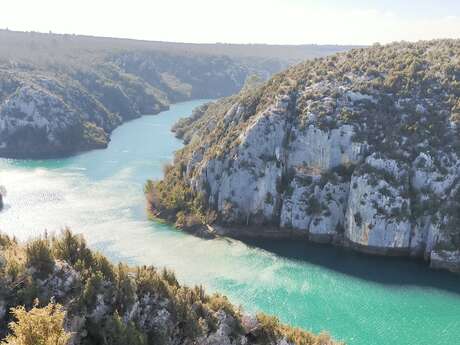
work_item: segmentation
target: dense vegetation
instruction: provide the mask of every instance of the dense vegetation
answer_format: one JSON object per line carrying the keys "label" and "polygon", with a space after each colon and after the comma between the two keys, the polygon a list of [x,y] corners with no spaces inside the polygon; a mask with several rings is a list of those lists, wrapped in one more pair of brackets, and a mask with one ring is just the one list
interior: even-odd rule
{"label": "dense vegetation", "polygon": [[0,36],[0,156],[25,157],[59,156],[93,148],[106,147],[110,132],[121,123],[144,114],[154,114],[167,108],[170,103],[192,99],[221,97],[237,92],[249,75],[256,74],[266,78],[296,60],[342,50],[348,47],[324,46],[292,47],[288,50],[276,46],[210,45],[180,44],[91,37],[85,36],[14,32],[2,30]]}
{"label": "dense vegetation", "polygon": [[123,345],[158,344],[265,344],[285,344],[308,345],[329,345],[336,344],[325,334],[317,336],[305,331],[283,325],[276,318],[262,314],[253,317],[243,314],[242,308],[236,308],[223,296],[218,294],[208,295],[201,286],[189,287],[180,285],[172,272],[166,269],[160,270],[152,266],[130,267],[123,264],[113,265],[104,256],[89,249],[83,238],[66,230],[58,237],[43,237],[22,245],[7,236],[0,235],[0,335],[4,340],[3,344],[27,345],[38,344],[48,345],[67,344],[70,337],[73,344],[118,344]]}
{"label": "dense vegetation", "polygon": [[[458,270],[459,231],[460,149],[460,40],[436,40],[374,46],[307,61],[276,75],[263,85],[245,89],[238,94],[204,106],[196,110],[192,117],[175,124],[174,130],[188,145],[176,154],[174,164],[165,169],[165,179],[149,183],[147,193],[153,212],[174,221],[190,218],[192,223],[207,218],[221,225],[270,223],[276,226],[296,229],[295,221],[300,225],[303,218],[313,220],[306,227],[320,226],[323,220],[331,221],[334,228],[327,234],[339,238],[356,236],[359,246],[366,246],[373,231],[381,233],[376,238],[387,238],[384,228],[403,223],[406,233],[391,243],[376,242],[371,246],[394,247],[418,255],[448,261],[453,270]],[[340,197],[325,188],[344,191]],[[360,199],[363,192],[361,201],[354,204],[355,196]],[[283,219],[288,213],[292,220]],[[275,180],[269,176],[282,175]],[[268,190],[264,196],[259,190]]]}

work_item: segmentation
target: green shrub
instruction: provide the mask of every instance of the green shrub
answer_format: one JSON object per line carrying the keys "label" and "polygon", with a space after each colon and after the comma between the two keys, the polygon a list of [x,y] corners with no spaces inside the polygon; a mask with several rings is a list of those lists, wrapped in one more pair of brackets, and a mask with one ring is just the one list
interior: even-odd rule
{"label": "green shrub", "polygon": [[70,333],[65,331],[63,325],[64,325],[65,313],[61,305],[55,304],[49,304],[43,308],[33,307],[29,312],[22,306],[10,309],[16,321],[10,323],[11,334],[7,336],[1,344],[4,345],[67,345],[71,337]]}
{"label": "green shrub", "polygon": [[118,313],[114,313],[111,317],[107,319],[101,330],[103,342],[103,344],[112,345],[147,345],[147,336],[136,327],[133,322],[129,322],[125,323],[119,315]]}
{"label": "green shrub", "polygon": [[49,245],[49,241],[45,238],[35,240],[29,243],[26,248],[26,267],[35,269],[35,273],[38,277],[43,278],[47,277],[53,271],[55,264],[53,255]]}
{"label": "green shrub", "polygon": [[65,261],[74,266],[78,261],[82,262],[85,268],[89,267],[92,263],[92,256],[90,251],[87,247],[84,238],[80,235],[75,235],[67,228],[62,231],[62,232],[59,238],[53,239],[52,243],[52,247],[54,255],[57,259]]}
{"label": "green shrub", "polygon": [[121,314],[124,314],[135,301],[135,288],[132,280],[129,273],[129,269],[127,266],[120,263],[117,267],[116,274],[116,305]]}

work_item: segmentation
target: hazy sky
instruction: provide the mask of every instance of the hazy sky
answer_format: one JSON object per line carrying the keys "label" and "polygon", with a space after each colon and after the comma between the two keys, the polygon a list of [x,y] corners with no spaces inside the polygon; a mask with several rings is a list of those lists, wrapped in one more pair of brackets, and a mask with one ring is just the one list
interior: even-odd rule
{"label": "hazy sky", "polygon": [[83,34],[155,40],[191,42],[267,43],[290,44],[315,43],[359,44],[384,43],[397,40],[412,40],[439,38],[460,38],[460,0],[315,0],[121,0],[1,0],[0,27],[17,30]]}

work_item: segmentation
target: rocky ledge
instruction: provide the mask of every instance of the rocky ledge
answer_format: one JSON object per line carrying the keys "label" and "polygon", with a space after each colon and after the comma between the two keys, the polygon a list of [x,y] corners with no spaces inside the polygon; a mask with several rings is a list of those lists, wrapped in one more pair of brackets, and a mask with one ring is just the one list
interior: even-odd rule
{"label": "rocky ledge", "polygon": [[184,228],[201,224],[212,224],[222,229],[238,229],[238,233],[265,236],[269,233],[273,235],[302,236],[311,240],[338,244],[373,254],[414,256],[427,260],[434,267],[460,272],[460,40],[439,40],[419,43],[400,43],[355,50],[301,64],[275,76],[263,85],[244,90],[239,94],[197,109],[192,117],[177,124],[173,130],[189,144],[176,154],[173,165],[167,167],[163,181],[146,183],[146,193],[152,212]]}

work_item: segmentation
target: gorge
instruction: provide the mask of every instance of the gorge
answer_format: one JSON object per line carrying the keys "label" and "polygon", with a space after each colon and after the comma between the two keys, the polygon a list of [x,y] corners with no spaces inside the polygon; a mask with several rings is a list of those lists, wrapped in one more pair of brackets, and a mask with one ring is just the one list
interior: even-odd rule
{"label": "gorge", "polygon": [[122,123],[137,118],[143,114],[155,114],[168,108],[171,103],[186,100],[227,96],[239,91],[249,76],[256,75],[264,79],[293,63],[305,59],[349,49],[349,46],[292,46],[201,44],[187,44],[164,42],[154,42],[72,35],[64,35],[0,30],[0,157],[23,158],[39,158],[62,157],[91,149],[106,147],[110,139],[110,133]]}
{"label": "gorge", "polygon": [[190,286],[201,284],[211,293],[216,292],[223,293],[236,305],[241,304],[248,313],[264,312],[278,316],[285,323],[318,333],[326,329],[334,338],[352,345],[386,345],[390,343],[405,345],[451,345],[460,337],[457,316],[460,312],[460,293],[457,276],[444,272],[432,271],[417,262],[396,258],[364,256],[340,249],[298,241],[272,240],[251,240],[246,243],[226,238],[204,240],[177,230],[165,223],[148,221],[142,189],[146,178],[160,179],[163,175],[162,166],[173,158],[173,152],[183,146],[169,130],[174,123],[209,101],[191,101],[174,105],[157,116],[145,116],[126,123],[114,130],[108,149],[91,151],[63,159],[37,160],[0,159],[0,181],[8,190],[5,208],[0,215],[0,230],[22,241],[35,238],[47,230],[49,235],[58,234],[65,225],[84,235],[90,248],[102,252],[114,263],[119,261],[131,265],[153,265],[174,270],[179,281]]}
{"label": "gorge", "polygon": [[[451,345],[459,340],[460,291],[458,274],[460,263],[459,40],[442,40],[395,44],[350,50],[350,46],[285,46],[166,43],[66,35],[1,31],[0,48],[0,157],[0,184],[9,188],[0,219],[0,261],[0,319],[3,333],[10,318],[6,308],[23,303],[32,308],[34,296],[51,302],[54,293],[70,314],[68,327],[85,343],[101,343],[98,330],[121,327],[123,335],[151,334],[155,343],[158,329],[163,327],[169,344],[189,343],[212,344],[266,344],[264,318],[245,323],[225,299],[209,297],[202,288],[189,289],[182,286],[203,285],[207,291],[226,294],[233,305],[241,304],[251,316],[260,311],[275,315],[284,323],[318,334],[324,330],[350,345]],[[79,243],[78,260],[63,254],[55,235],[67,226],[85,237],[91,252],[81,240],[64,234],[70,243]],[[283,328],[271,341],[275,345],[292,344],[291,327]],[[178,283],[171,274],[141,267],[152,264],[176,271]],[[311,336],[309,344],[330,344],[328,336]],[[31,247],[46,258],[30,265]],[[443,271],[429,270],[420,258]],[[188,333],[188,320],[199,333]],[[208,238],[195,237],[177,227]],[[152,278],[147,285],[139,276]],[[147,214],[143,190],[148,201]],[[93,251],[100,251],[109,261]]]}

